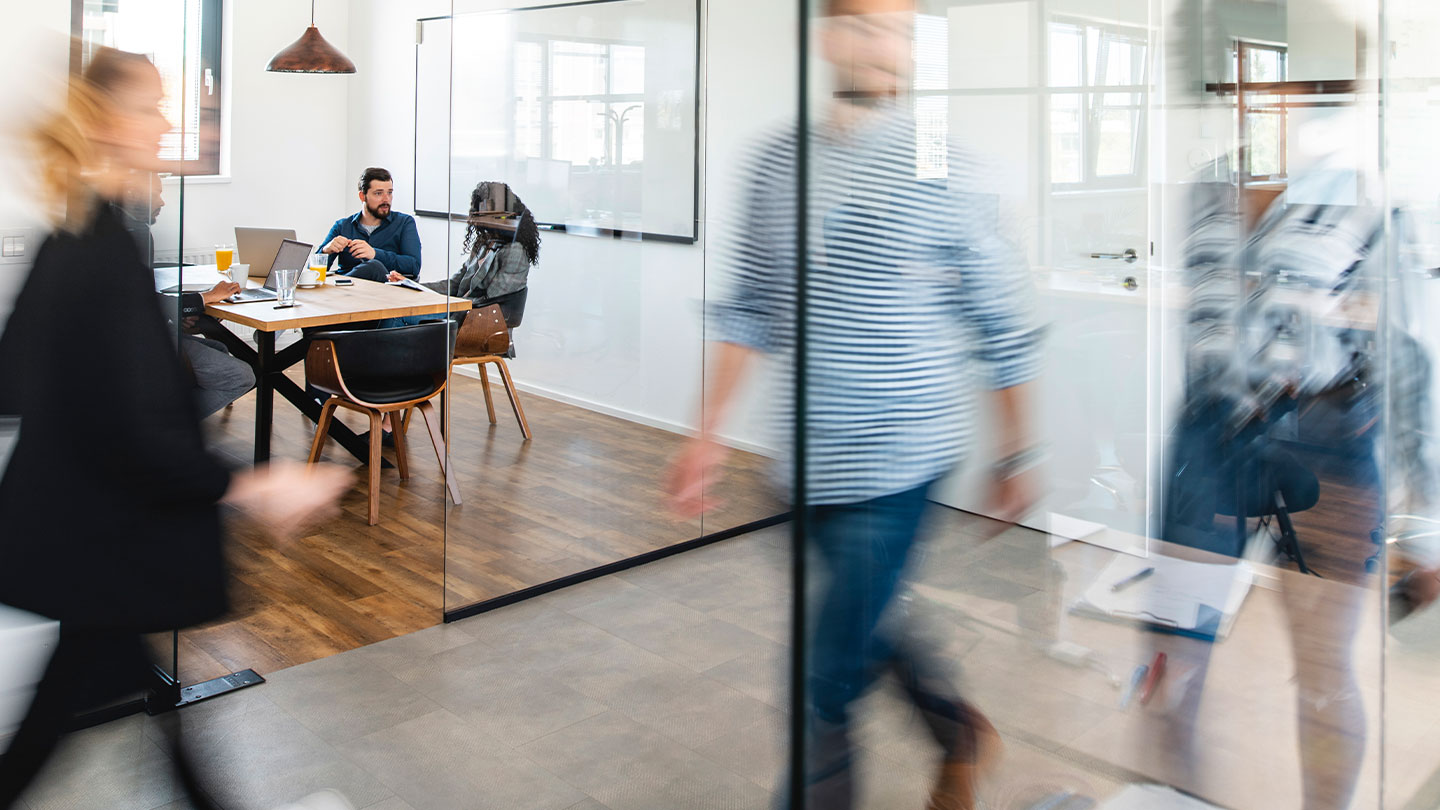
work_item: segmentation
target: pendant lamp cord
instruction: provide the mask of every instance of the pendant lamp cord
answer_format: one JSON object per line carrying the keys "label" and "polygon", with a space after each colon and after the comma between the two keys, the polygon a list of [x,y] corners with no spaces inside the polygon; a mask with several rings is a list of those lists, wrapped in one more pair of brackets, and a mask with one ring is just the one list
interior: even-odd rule
{"label": "pendant lamp cord", "polygon": [[315,0],[312,0],[311,28],[314,27],[315,11]]}

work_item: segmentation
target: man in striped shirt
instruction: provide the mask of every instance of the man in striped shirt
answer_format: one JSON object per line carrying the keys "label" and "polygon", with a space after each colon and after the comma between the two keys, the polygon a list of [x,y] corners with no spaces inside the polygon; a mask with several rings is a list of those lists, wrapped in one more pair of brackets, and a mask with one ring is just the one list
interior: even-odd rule
{"label": "man in striped shirt", "polygon": [[[1022,416],[1038,366],[1039,333],[1031,310],[1030,277],[1016,250],[999,236],[972,158],[957,148],[949,150],[949,182],[917,179],[915,122],[898,100],[908,88],[914,10],[911,0],[831,0],[824,4],[821,46],[839,86],[834,102],[807,138],[809,168],[806,283],[806,362],[804,491],[812,547],[825,566],[825,586],[814,603],[815,624],[809,640],[807,806],[843,810],[852,804],[853,782],[848,734],[852,703],[888,669],[897,672],[947,755],[929,807],[935,810],[973,808],[976,771],[983,754],[999,747],[993,727],[954,692],[939,667],[930,665],[882,620],[913,549],[930,487],[957,466],[969,448],[973,419],[966,360],[974,356],[987,366],[1002,456],[994,478],[997,510],[1015,518],[1031,503],[1027,470],[1035,456]],[[739,234],[723,251],[734,285],[710,313],[717,340],[699,435],[676,461],[671,482],[674,506],[690,515],[702,510],[702,485],[725,452],[712,438],[743,376],[763,352],[793,371],[796,331],[796,131],[790,130],[759,145],[744,176],[748,197]],[[793,384],[781,382],[779,425],[793,426]]]}

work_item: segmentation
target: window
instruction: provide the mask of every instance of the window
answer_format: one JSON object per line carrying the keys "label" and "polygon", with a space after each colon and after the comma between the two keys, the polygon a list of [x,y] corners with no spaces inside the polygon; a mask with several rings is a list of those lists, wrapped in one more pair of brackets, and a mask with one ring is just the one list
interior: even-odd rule
{"label": "window", "polygon": [[[1243,181],[1282,180],[1287,173],[1286,132],[1288,104],[1284,96],[1246,92],[1238,94],[1245,107],[1245,119],[1243,137]],[[1237,42],[1230,52],[1231,57],[1227,80],[1233,82],[1237,66],[1243,66],[1242,83],[1284,82],[1287,77],[1287,46],[1249,42]]]}
{"label": "window", "polygon": [[645,50],[643,46],[600,41],[526,40],[516,45],[515,152],[521,157],[560,160],[573,165],[601,170],[640,165],[644,160],[645,80]]}
{"label": "window", "polygon": [[915,19],[914,42],[914,109],[917,131],[916,163],[918,179],[936,179],[946,177],[948,168],[948,118],[950,99],[945,93],[949,83],[949,20],[944,16],[917,14]]}
{"label": "window", "polygon": [[636,228],[643,214],[646,117],[645,46],[605,40],[526,38],[515,42],[513,155],[532,164],[529,170],[560,177],[572,204],[566,221],[611,228]]}
{"label": "window", "polygon": [[1053,186],[1095,187],[1136,185],[1142,181],[1145,154],[1142,150],[1148,75],[1148,36],[1143,30],[1107,24],[1056,19],[1048,26],[1050,179]]}
{"label": "window", "polygon": [[81,41],[82,70],[98,47],[106,46],[144,54],[154,62],[162,77],[165,93],[162,107],[173,128],[162,140],[161,157],[181,167],[174,173],[190,175],[215,175],[220,173],[222,0],[84,0],[82,14],[72,22],[74,35]]}

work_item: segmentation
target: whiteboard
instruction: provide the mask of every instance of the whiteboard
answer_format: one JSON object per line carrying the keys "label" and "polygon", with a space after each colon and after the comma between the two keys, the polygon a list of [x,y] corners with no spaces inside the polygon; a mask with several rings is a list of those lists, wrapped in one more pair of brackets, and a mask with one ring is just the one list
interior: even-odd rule
{"label": "whiteboard", "polygon": [[696,0],[605,0],[587,3],[464,14],[425,21],[416,61],[416,209],[464,214],[476,183],[496,180],[508,183],[544,226],[590,235],[626,235],[694,242],[697,237],[698,140],[698,5]]}

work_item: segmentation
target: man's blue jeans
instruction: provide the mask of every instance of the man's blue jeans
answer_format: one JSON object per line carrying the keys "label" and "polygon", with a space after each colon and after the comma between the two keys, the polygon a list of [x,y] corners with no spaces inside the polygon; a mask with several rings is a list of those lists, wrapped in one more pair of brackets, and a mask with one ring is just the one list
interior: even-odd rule
{"label": "man's blue jeans", "polygon": [[808,707],[810,728],[807,779],[812,806],[843,810],[851,805],[850,706],[887,670],[894,671],[949,758],[973,756],[975,743],[972,710],[958,697],[941,668],[926,661],[919,650],[898,637],[897,624],[886,617],[916,542],[932,482],[910,490],[859,503],[809,507],[810,545],[824,568],[816,574],[824,585],[810,598],[813,612],[809,642]]}

